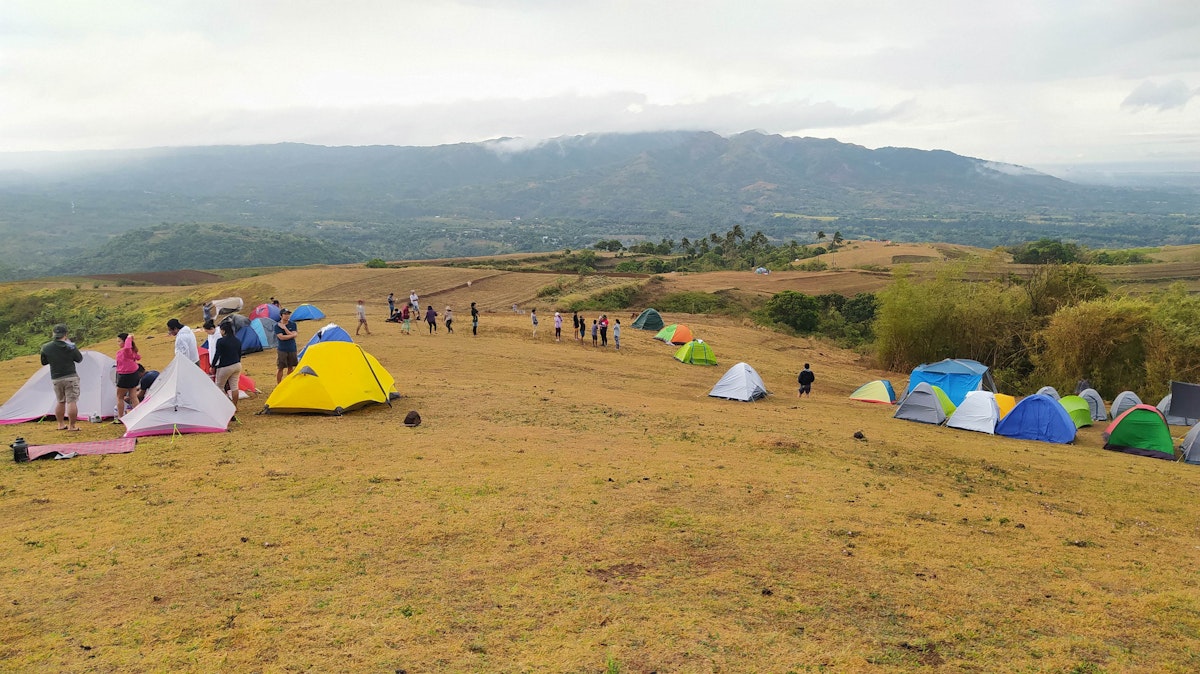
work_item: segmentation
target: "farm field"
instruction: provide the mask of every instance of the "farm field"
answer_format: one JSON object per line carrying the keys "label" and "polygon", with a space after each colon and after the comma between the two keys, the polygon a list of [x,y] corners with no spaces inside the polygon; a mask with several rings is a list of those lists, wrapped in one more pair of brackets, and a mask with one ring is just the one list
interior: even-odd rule
{"label": "farm field", "polygon": [[[373,334],[358,341],[395,376],[402,399],[338,417],[255,415],[274,384],[274,353],[249,354],[244,363],[264,394],[243,402],[231,433],[141,439],[134,453],[5,465],[0,471],[0,524],[7,560],[0,584],[0,669],[7,671],[703,672],[728,671],[1194,672],[1200,669],[1200,521],[1194,515],[1198,467],[1104,451],[1099,427],[1084,428],[1072,446],[1019,441],[893,420],[891,407],[848,402],[857,385],[882,376],[903,387],[907,374],[875,370],[856,353],[766,330],[740,319],[668,313],[714,347],[719,367],[687,366],[671,359],[672,349],[629,327],[630,311],[608,313],[625,324],[620,352],[553,338],[552,305],[538,306],[537,294],[555,275],[416,266],[399,269],[337,267],[284,270],[212,285],[97,288],[112,301],[145,302],[154,319],[137,334],[148,366],[165,367],[173,346],[163,327],[176,302],[242,293],[250,306],[275,295],[287,305],[313,301],[344,327],[353,328],[355,299],[365,298]],[[665,290],[846,292],[884,274],[843,268],[834,272],[668,274]],[[431,335],[418,323],[410,336],[383,320],[389,290],[402,302],[415,287],[423,305],[455,307],[456,333]],[[752,405],[708,398],[713,383],[738,360],[754,365],[775,395]],[[35,356],[0,362],[0,397],[7,399],[37,368]],[[51,422],[6,427],[36,445],[64,440]],[[808,361],[818,375],[812,399],[795,398],[795,372]],[[118,437],[120,426],[84,423],[80,441]],[[512,306],[540,308],[539,336]],[[484,308],[479,337],[470,335],[469,302]],[[407,410],[418,410],[425,421],[415,429],[400,424]],[[179,317],[197,325],[200,309],[193,303]],[[303,339],[321,326],[301,322]]]}

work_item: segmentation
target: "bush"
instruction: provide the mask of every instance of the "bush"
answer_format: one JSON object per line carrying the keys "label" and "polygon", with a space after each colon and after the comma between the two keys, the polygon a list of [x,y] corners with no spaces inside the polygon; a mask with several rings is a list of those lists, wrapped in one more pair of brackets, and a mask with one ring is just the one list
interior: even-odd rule
{"label": "bush", "polygon": [[385,268],[388,266],[385,260],[378,258],[373,258],[365,263],[365,268]]}
{"label": "bush", "polygon": [[788,326],[802,333],[813,332],[818,326],[820,320],[821,310],[820,302],[814,297],[791,290],[785,290],[773,296],[765,305],[763,309],[764,314],[770,321]]}

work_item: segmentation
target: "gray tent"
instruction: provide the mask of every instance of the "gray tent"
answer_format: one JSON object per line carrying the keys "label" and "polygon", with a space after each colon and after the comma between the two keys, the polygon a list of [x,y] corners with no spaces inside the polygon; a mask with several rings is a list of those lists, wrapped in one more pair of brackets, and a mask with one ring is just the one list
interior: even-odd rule
{"label": "gray tent", "polygon": [[1110,415],[1114,420],[1123,412],[1137,405],[1142,404],[1141,400],[1133,391],[1123,391],[1115,397],[1110,409]]}
{"label": "gray tent", "polygon": [[1200,419],[1200,385],[1181,382],[1172,381],[1170,385],[1170,391],[1174,413],[1182,417]]}
{"label": "gray tent", "polygon": [[1037,391],[1037,394],[1042,395],[1046,395],[1056,400],[1060,400],[1060,396],[1056,389],[1051,386],[1045,386]]}
{"label": "gray tent", "polygon": [[930,384],[921,381],[913,390],[908,393],[898,407],[893,418],[939,425],[944,423],[947,417],[942,405]]}
{"label": "gray tent", "polygon": [[1166,419],[1167,424],[1173,426],[1194,426],[1199,420],[1198,419],[1172,415],[1171,411],[1173,395],[1169,394],[1160,400],[1156,407],[1163,415]]}
{"label": "gray tent", "polygon": [[1095,389],[1089,388],[1079,393],[1079,396],[1089,403],[1091,415],[1093,421],[1104,421],[1108,418],[1105,408],[1105,404],[1101,395]]}
{"label": "gray tent", "polygon": [[1186,435],[1180,446],[1182,452],[1186,463],[1195,464],[1200,465],[1200,422],[1192,427]]}

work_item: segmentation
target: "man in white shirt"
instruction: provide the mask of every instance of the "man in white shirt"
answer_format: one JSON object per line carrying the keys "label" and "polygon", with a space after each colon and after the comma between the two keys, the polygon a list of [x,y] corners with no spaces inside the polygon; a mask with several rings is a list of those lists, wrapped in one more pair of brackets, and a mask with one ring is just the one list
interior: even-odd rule
{"label": "man in white shirt", "polygon": [[177,318],[173,318],[168,321],[167,326],[169,334],[175,337],[175,353],[185,358],[194,364],[199,365],[199,355],[198,348],[195,336],[191,328],[182,324]]}

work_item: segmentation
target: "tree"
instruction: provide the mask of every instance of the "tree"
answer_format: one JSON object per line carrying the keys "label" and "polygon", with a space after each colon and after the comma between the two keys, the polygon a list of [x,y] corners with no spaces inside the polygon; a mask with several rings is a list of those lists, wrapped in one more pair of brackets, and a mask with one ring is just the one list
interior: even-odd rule
{"label": "tree", "polygon": [[623,251],[624,247],[620,240],[612,239],[610,240],[602,240],[595,243],[593,247],[598,250],[603,250],[611,252]]}
{"label": "tree", "polygon": [[832,239],[834,244],[840,245],[844,240],[839,230],[835,232]]}
{"label": "tree", "polygon": [[826,234],[823,230],[822,231],[818,231],[816,235],[817,240],[820,241],[826,238]]}
{"label": "tree", "polygon": [[774,322],[781,323],[801,332],[811,332],[817,329],[820,319],[821,306],[819,301],[815,298],[805,294],[790,290],[786,290],[774,295],[764,306],[764,310],[768,318]]}

